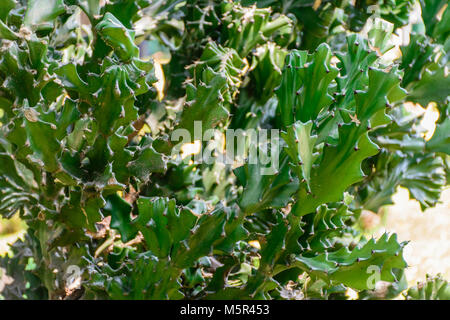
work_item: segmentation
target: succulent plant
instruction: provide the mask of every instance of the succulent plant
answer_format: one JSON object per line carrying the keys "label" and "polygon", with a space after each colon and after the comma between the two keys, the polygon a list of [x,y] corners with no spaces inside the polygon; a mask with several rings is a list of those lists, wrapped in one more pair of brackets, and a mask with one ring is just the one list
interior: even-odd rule
{"label": "succulent plant", "polygon": [[[436,204],[448,178],[449,132],[448,109],[450,92],[448,82],[448,19],[436,19],[444,5],[444,1],[421,1],[424,25],[415,25],[410,43],[401,47],[402,57],[386,62],[381,55],[389,50],[389,31],[374,27],[367,35],[359,31],[376,6],[378,18],[391,22],[397,28],[407,24],[413,1],[189,1],[111,0],[105,2],[86,0],[3,0],[0,13],[0,215],[8,219],[18,212],[28,227],[26,236],[11,247],[12,254],[0,259],[0,265],[14,281],[0,293],[8,299],[281,299],[296,296],[326,299],[342,299],[349,288],[362,292],[373,289],[371,270],[377,270],[379,279],[399,288],[407,265],[402,255],[406,242],[399,242],[395,234],[372,239],[355,227],[362,209],[376,211],[390,202],[397,186],[405,187],[424,209]],[[260,157],[254,163],[247,156],[230,163],[195,161],[194,151],[178,157],[176,151],[197,144],[196,123],[205,130],[214,129],[224,138],[227,130],[279,131],[279,154],[251,142],[245,134],[243,148],[246,155],[255,150],[279,163],[274,172]],[[435,104],[441,113],[433,137],[425,141],[418,125],[422,118],[409,114],[405,103]],[[172,137],[179,128],[191,135],[181,146]],[[408,297],[423,298],[419,288],[408,290]],[[448,17],[448,6],[442,14]]]}
{"label": "succulent plant", "polygon": [[409,288],[405,295],[407,300],[450,300],[450,288],[448,282],[441,277],[443,276],[439,274],[434,277],[427,275],[426,282],[418,283],[417,286]]}

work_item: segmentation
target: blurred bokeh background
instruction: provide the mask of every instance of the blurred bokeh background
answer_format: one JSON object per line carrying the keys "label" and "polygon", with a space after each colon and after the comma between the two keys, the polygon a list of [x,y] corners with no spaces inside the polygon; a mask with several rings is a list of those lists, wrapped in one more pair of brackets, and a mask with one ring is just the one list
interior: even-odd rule
{"label": "blurred bokeh background", "polygon": [[398,237],[400,241],[410,241],[406,247],[404,255],[409,267],[406,271],[406,276],[410,285],[414,285],[419,281],[425,281],[426,273],[434,275],[441,273],[446,279],[450,279],[450,239],[449,235],[450,227],[450,188],[448,188],[441,194],[441,203],[434,207],[422,212],[419,203],[415,200],[410,200],[408,191],[400,187],[397,192],[393,197],[394,204],[386,208],[380,220],[380,228],[375,232],[379,235],[386,231],[390,233],[397,233]]}

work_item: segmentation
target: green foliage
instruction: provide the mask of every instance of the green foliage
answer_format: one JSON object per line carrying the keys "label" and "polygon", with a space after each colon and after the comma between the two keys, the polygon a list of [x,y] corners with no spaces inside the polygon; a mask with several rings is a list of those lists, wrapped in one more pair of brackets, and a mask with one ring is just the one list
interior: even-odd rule
{"label": "green foliage", "polygon": [[[391,33],[373,24],[368,35],[359,32],[367,21],[390,21],[395,29],[407,24],[413,1],[184,1],[112,0],[104,4],[89,0],[3,0],[0,12],[0,215],[8,219],[18,213],[27,226],[26,236],[12,246],[10,255],[0,259],[0,270],[16,280],[0,293],[7,299],[284,299],[295,297],[342,300],[348,287],[361,292],[361,298],[371,297],[372,281],[370,270],[379,270],[379,279],[390,284],[389,299],[398,296],[405,287],[403,247],[392,234],[369,240],[355,227],[362,209],[375,211],[389,203],[398,185],[407,188],[424,209],[436,204],[448,175],[449,134],[448,21],[449,7],[438,20],[443,1],[421,1],[423,25],[414,25],[410,43],[401,46],[402,56],[394,61],[380,57],[391,48]],[[190,154],[179,157],[175,152],[184,148],[170,137],[179,128],[192,135],[182,143],[198,141],[195,125],[201,121],[203,131],[214,129],[223,137],[228,129],[280,132],[269,148],[253,142],[244,134],[244,156],[231,164],[200,162]],[[426,142],[420,127],[422,117],[409,113],[404,104],[412,102],[424,107],[433,102],[440,113],[434,136]],[[407,298],[448,298],[443,278],[407,291]],[[270,158],[278,164],[274,169],[265,160]],[[258,161],[246,156],[257,151]],[[78,270],[74,278],[69,271]]]}
{"label": "green foliage", "polygon": [[412,287],[406,292],[405,296],[407,300],[450,300],[450,287],[447,281],[439,274],[435,277],[428,275],[425,283],[418,283],[416,287]]}

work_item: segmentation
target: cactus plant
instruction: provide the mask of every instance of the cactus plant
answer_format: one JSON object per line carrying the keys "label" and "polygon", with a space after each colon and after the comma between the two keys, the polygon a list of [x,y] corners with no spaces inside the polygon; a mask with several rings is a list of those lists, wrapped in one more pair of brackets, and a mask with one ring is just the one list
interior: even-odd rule
{"label": "cactus plant", "polygon": [[[396,29],[407,24],[414,1],[226,1],[76,0],[3,0],[0,10],[0,215],[7,219],[18,213],[28,226],[26,236],[12,245],[10,254],[0,259],[0,269],[15,280],[0,293],[6,299],[278,299],[293,297],[292,282],[304,298],[341,299],[348,288],[364,293],[372,289],[370,269],[378,270],[379,279],[399,288],[407,265],[402,255],[406,242],[399,242],[395,234],[372,239],[355,227],[362,209],[376,211],[390,202],[397,186],[406,187],[424,209],[436,204],[448,177],[449,134],[448,109],[450,92],[448,82],[448,20],[435,18],[439,14],[447,17],[450,10],[442,1],[420,1],[424,25],[414,24],[410,43],[401,46],[402,57],[387,62],[382,56],[389,48],[390,31],[374,27],[369,33],[359,32],[375,7],[379,20],[391,22]],[[196,135],[198,122],[204,130],[215,129],[223,136],[232,129],[279,132],[279,154],[252,142],[245,134],[243,148],[246,155],[254,150],[273,159],[279,165],[274,171],[259,157],[256,162],[245,156],[230,163],[196,161],[193,151],[180,156],[173,136],[180,128],[191,136],[177,147],[196,146],[206,148],[208,144]],[[421,119],[408,113],[405,103],[435,104],[441,113],[433,138],[425,140],[417,125]],[[433,297],[443,297],[441,280],[429,285]],[[422,289],[410,288],[406,297],[423,298]],[[75,279],[69,270],[77,270]]]}
{"label": "cactus plant", "polygon": [[439,274],[435,277],[428,275],[425,283],[418,283],[417,286],[409,288],[405,295],[406,299],[411,300],[450,300],[450,288],[448,282]]}

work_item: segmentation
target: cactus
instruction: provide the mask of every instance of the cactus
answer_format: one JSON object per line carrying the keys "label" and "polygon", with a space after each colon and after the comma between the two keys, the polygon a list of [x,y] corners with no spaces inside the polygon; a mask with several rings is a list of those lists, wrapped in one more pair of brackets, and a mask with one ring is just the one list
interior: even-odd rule
{"label": "cactus", "polygon": [[417,286],[409,288],[405,295],[406,300],[450,300],[450,288],[448,282],[441,277],[443,276],[439,274],[435,277],[428,275],[425,283],[418,283]]}
{"label": "cactus", "polygon": [[[395,29],[407,24],[412,1],[205,1],[110,0],[105,3],[87,0],[3,0],[0,10],[0,214],[7,219],[17,214],[27,223],[26,235],[12,246],[9,255],[0,258],[0,273],[15,279],[0,294],[7,299],[280,299],[300,298],[341,299],[348,288],[361,292],[360,298],[374,298],[370,270],[379,270],[379,279],[390,284],[388,298],[398,297],[405,288],[403,249],[407,242],[398,242],[395,234],[369,239],[357,226],[361,210],[377,211],[389,202],[398,185],[407,188],[424,210],[436,204],[449,175],[449,141],[448,28],[436,15],[443,9],[443,1],[420,1],[425,25],[414,25],[410,43],[401,46],[402,56],[391,62],[380,57],[390,49],[391,31],[374,27],[367,33],[358,32],[377,7],[379,20],[392,22]],[[198,163],[192,150],[179,157],[177,148],[197,146],[196,123],[200,121],[203,130],[215,129],[228,147],[227,129],[274,130],[270,147],[243,137],[244,155],[231,163]],[[418,125],[423,117],[409,114],[405,105],[408,101],[426,106],[432,101],[440,112],[434,136],[426,141]],[[439,278],[407,291],[406,298],[447,298],[445,280]],[[171,137],[180,128],[191,135],[179,146]],[[76,281],[69,276],[70,270],[78,270]],[[275,169],[265,161],[270,158],[278,164]],[[214,152],[223,155],[225,149],[219,146]],[[248,154],[257,153],[256,163]],[[200,140],[203,150],[209,144]],[[440,13],[447,17],[449,8]]]}

